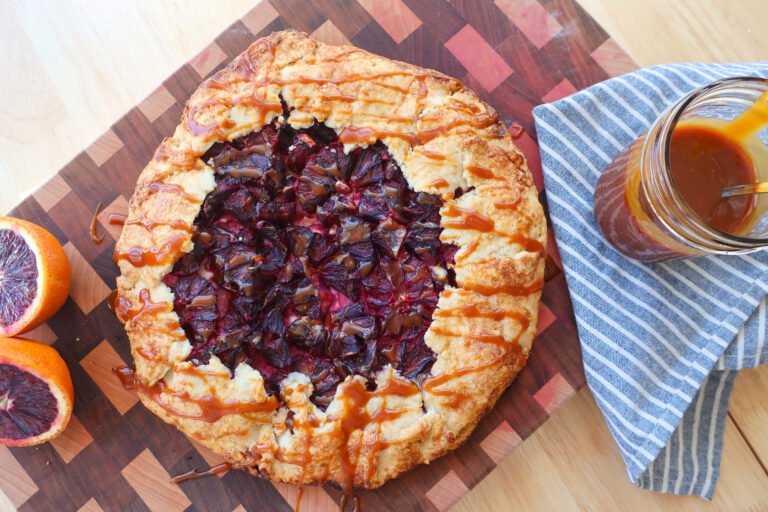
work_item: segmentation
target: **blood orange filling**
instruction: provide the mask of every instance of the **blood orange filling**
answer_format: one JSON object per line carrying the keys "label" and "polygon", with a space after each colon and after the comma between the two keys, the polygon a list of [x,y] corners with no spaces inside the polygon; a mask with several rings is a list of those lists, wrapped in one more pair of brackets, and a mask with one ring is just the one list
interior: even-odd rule
{"label": "blood orange filling", "polygon": [[323,408],[333,399],[337,385],[352,373],[366,377],[373,388],[373,373],[391,363],[405,378],[416,379],[429,372],[436,356],[423,342],[441,291],[448,284],[455,284],[451,265],[458,247],[440,242],[440,209],[443,202],[439,197],[410,189],[398,166],[382,143],[345,153],[334,131],[318,123],[302,131],[276,122],[259,131],[227,143],[214,145],[202,158],[216,170],[216,187],[207,197],[195,222],[194,250],[182,257],[163,281],[175,292],[174,308],[193,346],[189,361],[204,365],[213,354],[232,370],[243,361],[262,373],[268,393],[278,394],[280,381],[293,371],[307,375],[313,383],[312,402]]}

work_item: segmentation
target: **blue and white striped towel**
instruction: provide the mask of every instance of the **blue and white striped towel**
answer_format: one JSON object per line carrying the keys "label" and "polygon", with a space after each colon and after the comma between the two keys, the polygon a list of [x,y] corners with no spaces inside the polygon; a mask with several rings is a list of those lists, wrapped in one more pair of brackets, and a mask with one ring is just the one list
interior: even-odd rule
{"label": "blue and white striped towel", "polygon": [[608,163],[651,124],[666,107],[696,87],[729,76],[768,76],[768,62],[756,64],[679,64],[652,67],[603,82],[556,102],[536,107],[534,113],[550,213],[575,312],[587,380],[624,459],[630,479],[637,486],[656,491],[712,497],[719,470],[725,419],[736,370],[768,362],[768,345],[766,341],[766,294],[768,290],[768,249],[742,256],[711,256],[671,262],[644,264],[623,257],[605,241],[593,217],[593,192],[599,176]]}

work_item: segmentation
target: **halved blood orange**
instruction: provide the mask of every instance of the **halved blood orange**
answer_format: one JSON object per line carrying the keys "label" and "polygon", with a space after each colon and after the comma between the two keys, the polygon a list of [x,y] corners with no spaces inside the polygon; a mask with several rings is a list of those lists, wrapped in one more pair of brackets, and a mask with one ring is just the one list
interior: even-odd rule
{"label": "halved blood orange", "polygon": [[65,362],[55,349],[41,343],[22,339],[0,337],[0,444],[26,446],[43,443],[57,436],[64,430],[71,416],[74,394],[70,374]]}
{"label": "halved blood orange", "polygon": [[28,331],[48,320],[65,302],[68,294],[71,276],[69,262],[60,244],[53,235],[41,227],[26,221],[9,217],[0,217],[0,336],[11,336]]}

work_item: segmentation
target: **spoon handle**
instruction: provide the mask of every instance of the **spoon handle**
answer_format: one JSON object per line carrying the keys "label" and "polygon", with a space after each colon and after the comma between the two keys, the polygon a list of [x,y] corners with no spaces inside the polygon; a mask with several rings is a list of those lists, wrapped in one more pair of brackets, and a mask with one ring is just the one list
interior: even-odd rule
{"label": "spoon handle", "polygon": [[760,182],[760,183],[740,185],[727,187],[722,190],[721,198],[743,195],[767,193],[768,191],[768,182]]}

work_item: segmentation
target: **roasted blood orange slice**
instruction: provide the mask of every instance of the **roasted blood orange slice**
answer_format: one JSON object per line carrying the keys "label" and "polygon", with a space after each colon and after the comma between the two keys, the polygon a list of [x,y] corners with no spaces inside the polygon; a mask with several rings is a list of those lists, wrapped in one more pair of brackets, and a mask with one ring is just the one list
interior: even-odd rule
{"label": "roasted blood orange slice", "polygon": [[41,343],[21,339],[0,337],[0,444],[26,446],[43,443],[60,434],[66,426],[71,416],[74,394],[70,374],[64,361],[55,349]]}
{"label": "roasted blood orange slice", "polygon": [[39,226],[23,220],[7,217],[0,217],[0,336],[10,336],[28,331],[48,320],[66,301],[70,283],[70,269],[67,257],[58,241],[47,231]]}

